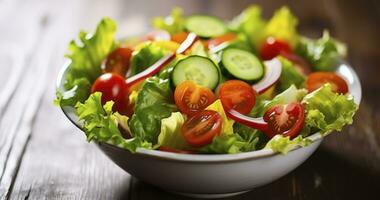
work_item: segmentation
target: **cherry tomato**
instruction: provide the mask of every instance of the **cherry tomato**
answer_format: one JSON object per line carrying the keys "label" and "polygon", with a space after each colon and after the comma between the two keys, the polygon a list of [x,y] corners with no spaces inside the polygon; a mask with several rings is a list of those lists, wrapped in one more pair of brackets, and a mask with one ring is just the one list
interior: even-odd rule
{"label": "cherry tomato", "polygon": [[211,49],[225,42],[231,41],[236,39],[236,34],[232,33],[228,33],[223,35],[222,35],[215,38],[211,39],[206,42],[206,46],[210,49]]}
{"label": "cherry tomato", "polygon": [[190,154],[192,154],[195,152],[184,150],[175,149],[173,148],[164,146],[160,146],[159,149],[160,151],[164,151],[174,153]]}
{"label": "cherry tomato", "polygon": [[265,60],[270,60],[275,57],[279,55],[283,52],[292,53],[292,49],[290,48],[289,44],[284,41],[277,39],[271,38],[273,37],[268,37],[262,45],[260,49],[260,54],[262,59]]}
{"label": "cherry tomato", "polygon": [[132,50],[129,48],[123,48],[121,47],[114,50],[114,51],[109,54],[106,60],[105,67],[105,72],[115,73],[120,75],[124,77],[126,74],[129,68],[131,55],[132,55]]}
{"label": "cherry tomato", "polygon": [[156,30],[152,31],[145,35],[140,39],[143,41],[148,41],[165,40],[169,40],[171,39],[170,35],[167,31],[161,30]]}
{"label": "cherry tomato", "polygon": [[256,92],[250,85],[243,81],[237,80],[230,80],[225,82],[220,86],[219,95],[222,104],[225,110],[229,110],[233,109],[242,114],[247,114],[251,111],[255,104],[256,98]]}
{"label": "cherry tomato", "polygon": [[326,83],[330,83],[333,91],[339,93],[344,94],[348,92],[348,86],[345,80],[335,73],[333,72],[317,72],[310,74],[307,78],[306,83],[308,91],[311,92],[317,89]]}
{"label": "cherry tomato", "polygon": [[293,53],[283,52],[281,52],[281,55],[293,63],[297,71],[303,74],[303,75],[307,75],[311,73],[311,66],[306,60],[299,56]]}
{"label": "cherry tomato", "polygon": [[185,113],[189,115],[193,115],[198,112],[203,110],[209,105],[215,101],[215,96],[213,92],[208,88],[197,85],[192,81],[188,80],[183,82],[176,87],[174,95],[175,102],[181,112]]}
{"label": "cherry tomato", "polygon": [[293,103],[282,105],[276,105],[270,108],[265,112],[264,117],[264,121],[268,122],[268,129],[264,132],[267,136],[272,137],[279,134],[286,136],[290,136],[291,139],[298,135],[302,128],[304,123],[305,113],[304,108],[302,104],[297,102],[298,103]]}
{"label": "cherry tomato", "polygon": [[130,110],[129,106],[128,93],[128,88],[126,87],[125,80],[123,77],[117,74],[113,73],[106,73],[97,78],[96,80],[92,86],[91,91],[92,93],[97,92],[97,91],[102,93],[102,104],[104,104],[108,101],[112,100],[114,103],[113,110],[118,112],[122,114],[128,114],[128,110]]}
{"label": "cherry tomato", "polygon": [[199,147],[204,146],[211,143],[214,137],[215,136],[220,134],[222,125],[222,120],[220,115],[215,111],[208,110],[204,110],[199,112],[193,116],[187,119],[183,125],[181,131],[186,141],[191,145],[195,147]]}
{"label": "cherry tomato", "polygon": [[181,32],[177,33],[173,35],[172,34],[171,40],[177,43],[181,44],[187,37],[189,33],[187,32]]}

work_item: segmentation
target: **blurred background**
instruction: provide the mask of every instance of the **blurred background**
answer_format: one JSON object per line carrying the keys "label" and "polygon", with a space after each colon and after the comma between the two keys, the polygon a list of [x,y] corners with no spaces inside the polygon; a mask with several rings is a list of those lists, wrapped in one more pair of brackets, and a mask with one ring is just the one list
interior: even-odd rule
{"label": "blurred background", "polygon": [[118,22],[118,36],[123,37],[142,33],[150,29],[150,21],[153,16],[167,16],[174,6],[182,7],[187,15],[198,13],[205,13],[218,16],[226,20],[238,14],[249,4],[261,4],[264,17],[269,18],[275,10],[284,5],[288,6],[299,19],[299,30],[301,34],[312,37],[320,37],[324,29],[330,30],[331,35],[346,43],[348,48],[347,59],[357,72],[361,80],[363,91],[363,99],[353,125],[347,128],[340,134],[333,134],[326,138],[321,146],[314,155],[295,171],[280,180],[233,199],[321,199],[377,199],[373,196],[380,187],[380,55],[380,3],[375,0],[352,1],[334,0],[307,1],[293,0],[169,0],[61,0],[0,0],[0,187],[0,199],[75,199],[185,199],[165,192],[134,179],[111,162],[93,145],[88,145],[82,133],[72,125],[52,103],[55,96],[55,83],[58,72],[63,63],[69,41],[77,36],[80,29],[92,31],[102,17],[109,16]]}

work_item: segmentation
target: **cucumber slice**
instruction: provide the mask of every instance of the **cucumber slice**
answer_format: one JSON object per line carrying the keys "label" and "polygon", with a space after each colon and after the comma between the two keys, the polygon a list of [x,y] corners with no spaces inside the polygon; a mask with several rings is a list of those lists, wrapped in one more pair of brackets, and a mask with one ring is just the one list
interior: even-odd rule
{"label": "cucumber slice", "polygon": [[172,74],[172,80],[175,86],[179,85],[181,83],[186,80],[193,80],[196,84],[213,89],[218,85],[219,79],[219,69],[209,58],[195,55],[186,58],[178,62],[175,67]]}
{"label": "cucumber slice", "polygon": [[251,53],[247,51],[242,50],[233,48],[228,48],[222,52],[222,57],[221,61],[224,69],[231,75],[234,77],[245,81],[252,82],[259,80],[263,76],[264,72],[264,68],[260,60],[256,56]]}
{"label": "cucumber slice", "polygon": [[222,35],[227,32],[227,28],[222,20],[219,19],[214,17],[202,15],[194,15],[196,16],[191,16],[186,19],[185,27],[189,32],[193,32],[199,36],[200,37],[208,38]]}

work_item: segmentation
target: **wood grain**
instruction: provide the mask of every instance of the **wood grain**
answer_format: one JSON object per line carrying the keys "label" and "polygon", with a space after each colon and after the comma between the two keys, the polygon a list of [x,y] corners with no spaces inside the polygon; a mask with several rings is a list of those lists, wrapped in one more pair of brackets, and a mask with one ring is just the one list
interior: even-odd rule
{"label": "wood grain", "polygon": [[[200,13],[211,13],[228,20],[253,1],[246,0],[177,1],[173,0],[159,2],[154,0],[134,1],[113,0],[105,2],[100,0],[67,1],[27,0],[0,0],[0,81],[5,84],[0,84],[0,199],[130,199],[134,200],[165,199],[193,199],[165,192],[133,178],[114,164],[93,145],[86,142],[83,134],[71,124],[53,104],[56,77],[60,67],[64,62],[63,56],[66,52],[68,42],[75,37],[80,29],[93,30],[100,17],[109,16],[119,22],[118,36],[138,34],[148,30],[150,17],[161,15],[167,15],[174,4],[183,7],[187,14]],[[324,27],[330,29],[333,35],[348,44],[349,50],[349,60],[359,74],[363,88],[363,101],[352,125],[339,134],[333,134],[325,139],[321,148],[309,159],[293,172],[273,183],[239,196],[227,199],[370,199],[377,194],[380,178],[380,85],[378,79],[378,66],[380,62],[380,52],[377,48],[378,38],[380,34],[380,4],[373,0],[361,1],[302,1],[292,0],[270,1],[255,1],[263,6],[264,16],[269,17],[274,10],[283,5],[289,5],[299,18],[301,33],[311,36],[319,36]]]}

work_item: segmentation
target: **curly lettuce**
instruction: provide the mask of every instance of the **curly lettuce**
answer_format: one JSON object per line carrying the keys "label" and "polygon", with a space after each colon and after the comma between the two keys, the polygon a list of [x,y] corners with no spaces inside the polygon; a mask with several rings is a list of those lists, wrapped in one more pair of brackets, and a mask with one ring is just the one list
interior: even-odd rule
{"label": "curly lettuce", "polygon": [[322,37],[318,39],[311,39],[304,37],[302,37],[297,45],[296,50],[295,50],[297,54],[305,58],[311,65],[315,71],[332,71],[338,64],[341,58],[346,55],[346,48],[344,44],[338,41],[331,37],[328,31],[324,31]]}
{"label": "curly lettuce", "polygon": [[116,23],[109,18],[103,18],[98,25],[94,34],[92,35],[82,31],[79,35],[80,44],[72,40],[69,45],[69,52],[66,56],[71,61],[66,74],[66,81],[64,84],[64,91],[57,91],[57,97],[56,104],[63,106],[75,106],[77,102],[84,102],[90,94],[90,87],[97,77],[101,75],[101,65],[106,56],[115,48],[115,41],[114,37],[116,30]]}
{"label": "curly lettuce", "polygon": [[78,118],[83,123],[82,127],[87,137],[88,142],[93,140],[102,143],[106,143],[130,150],[131,152],[135,152],[138,147],[146,148],[148,149],[152,148],[152,144],[144,140],[139,137],[135,137],[131,139],[124,139],[119,129],[119,125],[129,132],[128,123],[128,117],[112,111],[112,107],[115,102],[109,101],[102,106],[101,99],[101,95],[100,91],[95,93],[91,94],[89,98],[83,103],[78,102],[75,107]]}
{"label": "curly lettuce", "polygon": [[301,147],[307,146],[313,142],[311,140],[307,138],[303,138],[302,134],[292,139],[291,140],[289,136],[277,135],[276,135],[266,144],[265,149],[271,149],[275,152],[280,152],[278,153],[286,154],[291,150],[297,146],[303,146]]}
{"label": "curly lettuce", "polygon": [[302,102],[305,106],[306,114],[305,119],[305,123],[303,133],[305,135],[319,131],[322,135],[326,135],[333,131],[341,131],[344,126],[352,123],[354,115],[358,108],[358,105],[354,101],[353,96],[349,94],[344,95],[333,92],[330,84],[325,84],[325,85],[311,93],[305,96]]}

